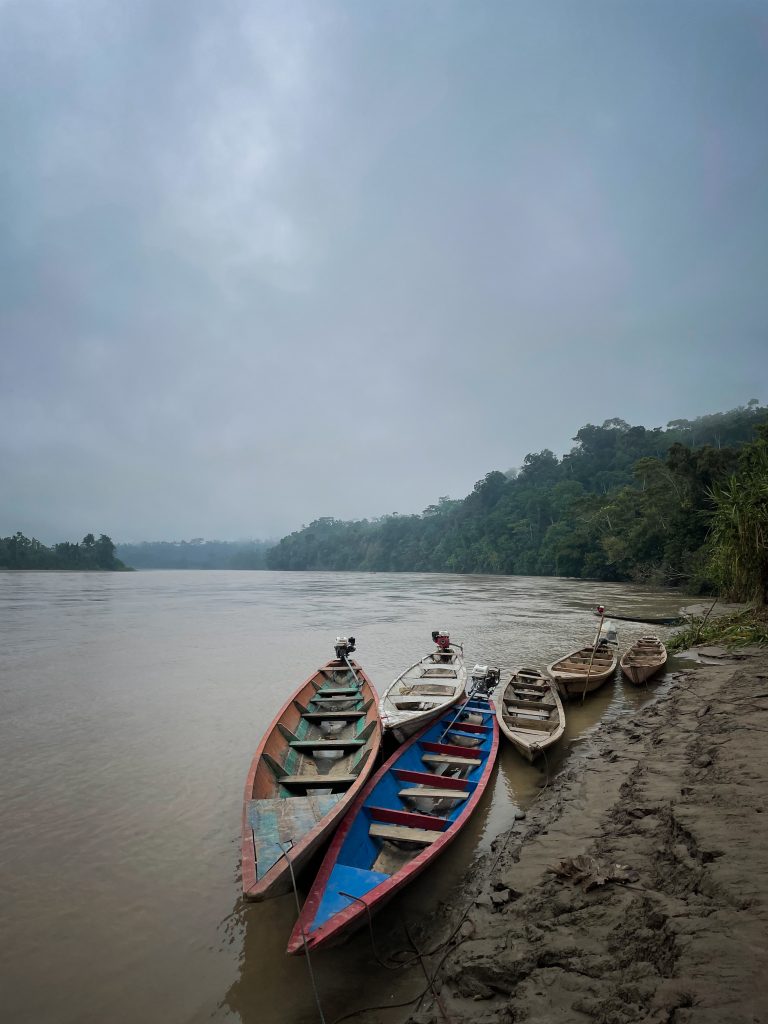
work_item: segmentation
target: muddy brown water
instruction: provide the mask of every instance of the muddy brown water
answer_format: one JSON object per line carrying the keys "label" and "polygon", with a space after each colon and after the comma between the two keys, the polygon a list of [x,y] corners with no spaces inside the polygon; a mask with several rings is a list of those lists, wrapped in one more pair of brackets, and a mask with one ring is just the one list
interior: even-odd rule
{"label": "muddy brown water", "polygon": [[[684,599],[669,591],[559,579],[434,575],[184,572],[97,574],[0,572],[0,899],[0,998],[3,1020],[41,1024],[238,1021],[248,1024],[306,1024],[319,1020],[304,960],[283,953],[296,913],[293,896],[245,907],[239,899],[239,830],[243,782],[255,745],[286,696],[327,657],[337,633],[353,633],[358,639],[357,657],[381,693],[398,672],[431,648],[430,631],[443,628],[465,645],[466,661],[499,664],[504,675],[521,662],[541,666],[595,635],[591,608],[599,602],[624,613],[675,614]],[[402,921],[416,923],[451,895],[466,869],[534,798],[577,741],[609,717],[626,713],[648,699],[648,692],[615,680],[580,704],[569,703],[566,737],[544,766],[530,766],[505,745],[488,792],[465,830],[431,868],[375,919],[376,941],[389,950],[405,944]],[[314,955],[313,961],[327,1021],[358,1005],[396,1002],[419,990],[419,978],[385,973],[375,964],[366,932],[344,946]],[[669,634],[664,628],[618,623],[621,645],[646,631]]]}

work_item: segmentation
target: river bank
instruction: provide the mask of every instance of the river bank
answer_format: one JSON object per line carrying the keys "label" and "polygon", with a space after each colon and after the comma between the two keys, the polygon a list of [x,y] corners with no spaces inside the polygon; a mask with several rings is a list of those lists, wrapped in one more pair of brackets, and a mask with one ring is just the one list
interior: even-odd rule
{"label": "river bank", "polygon": [[[656,700],[630,716],[594,731],[575,749],[566,769],[550,782],[525,819],[497,839],[490,854],[478,862],[453,905],[425,924],[417,941],[421,949],[432,949],[457,934],[426,963],[430,974],[436,972],[434,992],[409,1019],[410,1024],[470,1021],[480,1024],[596,1021],[611,1024],[638,1022],[756,1022],[768,1018],[764,977],[768,962],[768,772],[768,650],[751,648],[729,656],[722,648],[703,648]],[[580,883],[568,875],[577,857],[592,858],[579,864],[592,872]],[[626,881],[591,885],[616,865]]]}

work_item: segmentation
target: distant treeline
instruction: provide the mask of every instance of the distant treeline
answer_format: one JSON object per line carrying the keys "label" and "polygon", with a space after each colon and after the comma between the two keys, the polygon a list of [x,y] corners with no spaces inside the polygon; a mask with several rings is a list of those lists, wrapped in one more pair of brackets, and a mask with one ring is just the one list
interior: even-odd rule
{"label": "distant treeline", "polygon": [[128,568],[115,555],[115,546],[110,538],[103,534],[97,539],[89,532],[80,543],[62,542],[49,547],[34,538],[28,538],[18,531],[14,536],[0,538],[0,569],[39,570],[98,570],[119,571]]}
{"label": "distant treeline", "polygon": [[[462,501],[442,497],[419,515],[389,515],[380,519],[347,522],[325,517],[284,538],[267,553],[267,564],[270,569],[456,572],[564,576],[683,585],[701,591],[714,588],[729,589],[707,537],[728,486],[737,509],[745,502],[739,497],[745,470],[739,451],[747,447],[753,464],[760,465],[768,446],[764,437],[755,440],[757,425],[768,417],[768,410],[753,399],[744,407],[695,419],[671,421],[665,429],[632,426],[620,419],[609,419],[600,426],[586,425],[576,433],[574,447],[559,460],[550,449],[527,455],[520,470],[489,472]],[[759,494],[768,489],[768,476],[761,478],[759,469],[751,474],[758,518],[761,514]]]}
{"label": "distant treeline", "polygon": [[188,541],[165,542],[161,541],[132,544],[117,544],[117,555],[128,564],[137,569],[240,569],[249,570],[266,568],[266,554],[272,543],[268,541],[229,542],[195,539]]}

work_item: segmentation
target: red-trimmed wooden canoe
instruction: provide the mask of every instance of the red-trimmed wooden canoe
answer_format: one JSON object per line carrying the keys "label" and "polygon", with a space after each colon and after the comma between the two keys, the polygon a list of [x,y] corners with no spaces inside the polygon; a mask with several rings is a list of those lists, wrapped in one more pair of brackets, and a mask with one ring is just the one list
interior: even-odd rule
{"label": "red-trimmed wooden canoe", "polygon": [[334,837],[288,942],[287,952],[294,954],[342,939],[366,921],[369,912],[374,912],[425,868],[453,840],[470,817],[488,783],[498,751],[499,736],[494,704],[487,699],[477,698],[449,710],[401,746],[358,795]]}
{"label": "red-trimmed wooden canoe", "polygon": [[242,822],[242,883],[244,896],[252,901],[292,891],[292,881],[286,854],[290,857],[295,875],[328,837],[371,774],[378,754],[381,734],[376,690],[357,662],[336,659],[316,671],[296,691],[276,716],[256,750],[246,781]]}

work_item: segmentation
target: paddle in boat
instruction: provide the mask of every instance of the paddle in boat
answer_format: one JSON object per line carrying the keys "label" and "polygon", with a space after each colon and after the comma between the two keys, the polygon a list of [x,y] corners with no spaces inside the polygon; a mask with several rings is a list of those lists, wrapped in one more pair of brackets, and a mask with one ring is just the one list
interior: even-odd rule
{"label": "paddle in boat", "polygon": [[255,901],[292,891],[291,865],[295,875],[326,839],[372,773],[380,745],[377,693],[359,664],[349,658],[356,647],[353,636],[336,640],[336,658],[312,674],[287,701],[270,726],[255,753],[246,782],[242,826],[242,885],[245,898]]}
{"label": "paddle in boat", "polygon": [[521,668],[514,672],[510,680],[504,688],[496,706],[500,730],[521,754],[532,762],[561,737],[565,728],[565,716],[561,700],[556,686],[551,679],[537,669]]}
{"label": "paddle in boat", "polygon": [[594,642],[576,649],[549,665],[547,670],[556,683],[562,697],[581,696],[595,690],[614,675],[618,662],[618,639],[616,629],[612,621],[602,619]]}
{"label": "paddle in boat", "polygon": [[635,685],[641,685],[663,668],[667,660],[667,652],[663,643],[656,636],[645,636],[636,641],[620,659],[620,667],[623,674]]}
{"label": "paddle in boat", "polygon": [[422,658],[399,676],[386,690],[380,702],[380,711],[382,726],[385,732],[390,731],[398,742],[403,742],[463,697],[467,678],[463,658],[463,648],[458,644],[451,644],[450,637],[447,633],[435,631],[431,634],[437,650]]}
{"label": "paddle in boat", "polygon": [[455,838],[471,815],[489,781],[498,748],[498,725],[490,693],[499,678],[498,670],[476,667],[467,701],[449,709],[400,747],[359,794],[335,835],[288,942],[288,952],[295,954],[337,941],[354,930],[421,871]]}

